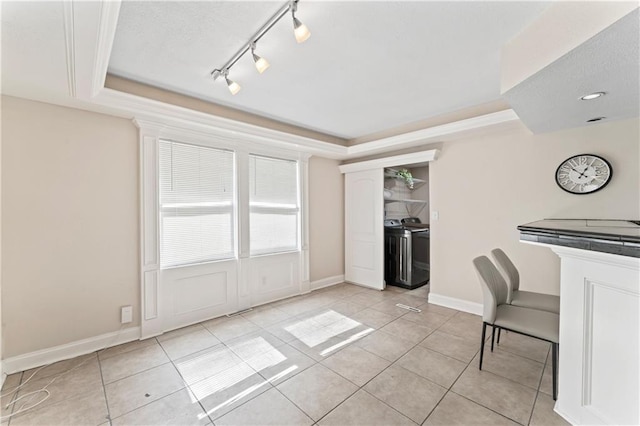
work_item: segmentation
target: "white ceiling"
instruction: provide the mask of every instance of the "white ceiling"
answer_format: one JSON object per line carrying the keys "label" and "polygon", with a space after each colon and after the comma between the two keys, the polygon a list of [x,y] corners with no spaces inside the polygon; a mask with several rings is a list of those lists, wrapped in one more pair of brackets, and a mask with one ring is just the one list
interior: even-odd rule
{"label": "white ceiling", "polygon": [[271,62],[271,68],[259,76],[247,54],[232,68],[230,77],[242,85],[243,90],[235,96],[230,95],[222,79],[215,82],[208,76],[212,70],[223,65],[285,2],[212,1],[206,2],[122,2],[108,71],[116,75],[347,139],[363,136],[500,98],[500,48],[536,17],[550,4],[546,2],[344,2],[301,0],[297,15],[311,30],[311,39],[299,46],[293,37],[291,20],[287,15],[259,43],[257,52]]}
{"label": "white ceiling", "polygon": [[[505,93],[505,97],[527,127],[535,133],[550,132],[566,128],[573,128],[596,124],[587,121],[597,117],[604,117],[608,121],[636,117],[640,114],[640,9],[634,11]],[[605,92],[606,96],[588,101],[579,100],[581,97],[594,92]]]}

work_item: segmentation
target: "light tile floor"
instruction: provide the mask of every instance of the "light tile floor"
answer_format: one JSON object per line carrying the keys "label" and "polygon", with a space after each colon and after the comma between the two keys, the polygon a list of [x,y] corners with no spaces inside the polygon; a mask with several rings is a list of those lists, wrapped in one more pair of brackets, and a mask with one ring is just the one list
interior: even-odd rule
{"label": "light tile floor", "polygon": [[[503,333],[501,343],[493,353],[486,349],[483,372],[477,369],[481,323],[480,317],[427,303],[428,286],[412,291],[392,287],[382,292],[343,284],[266,305],[238,316],[218,318],[167,333],[157,338],[133,342],[45,367],[27,381],[36,369],[8,376],[2,392],[2,417],[21,407],[28,397],[11,407],[5,407],[12,399],[46,387],[50,398],[31,410],[2,420],[3,425],[135,425],[186,424],[203,425],[407,425],[505,424],[540,425],[566,424],[552,409],[549,344],[511,333]],[[396,307],[397,302],[422,309],[419,314]],[[39,401],[45,393],[39,392],[28,405]]]}

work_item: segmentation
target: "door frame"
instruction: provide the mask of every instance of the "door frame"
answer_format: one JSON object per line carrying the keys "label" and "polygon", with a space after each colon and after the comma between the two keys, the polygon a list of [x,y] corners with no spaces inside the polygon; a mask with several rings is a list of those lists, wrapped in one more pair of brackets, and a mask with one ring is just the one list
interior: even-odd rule
{"label": "door frame", "polygon": [[[340,172],[346,175],[348,174],[369,171],[379,171],[382,177],[384,168],[400,166],[415,167],[427,165],[428,163],[437,159],[440,153],[440,149],[431,149],[412,153],[386,157],[341,165],[339,167]],[[348,236],[348,227],[351,220],[349,216],[352,212],[347,208],[349,200],[345,199],[345,277],[348,282],[350,277],[359,275],[348,269],[353,267],[350,257],[352,252],[352,242],[347,240]],[[374,255],[378,257],[384,256],[384,244],[383,227],[384,215],[379,212],[372,212],[372,217],[370,218],[374,223],[374,227],[379,227],[380,231],[380,237],[375,239],[375,246],[373,250]],[[375,275],[381,275],[372,279],[373,285],[367,285],[357,280],[353,283],[360,285],[364,285],[375,289],[382,290],[385,288],[384,279],[384,268],[377,268]],[[379,191],[381,199],[384,187],[384,179],[381,180]],[[345,191],[345,198],[350,195]],[[377,260],[384,263],[384,258]],[[383,210],[384,206],[380,205],[379,209]],[[345,179],[345,189],[347,184]]]}

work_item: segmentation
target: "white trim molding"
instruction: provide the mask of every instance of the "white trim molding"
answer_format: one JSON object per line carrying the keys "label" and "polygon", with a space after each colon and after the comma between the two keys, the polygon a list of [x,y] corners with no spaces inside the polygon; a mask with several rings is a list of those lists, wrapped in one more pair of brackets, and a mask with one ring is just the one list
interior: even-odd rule
{"label": "white trim molding", "polygon": [[428,296],[428,302],[437,305],[481,316],[483,313],[483,304],[479,303],[451,297],[438,294],[430,292]]}
{"label": "white trim molding", "polygon": [[67,80],[69,95],[71,97],[76,97],[75,63],[74,28],[74,3],[70,0],[63,0],[63,16],[65,40],[66,65],[67,71]]}
{"label": "white trim molding", "polygon": [[40,350],[17,356],[4,359],[3,364],[6,373],[11,374],[22,371],[87,354],[114,346],[140,339],[140,327],[131,327],[114,332],[107,333],[61,345],[50,348]]}
{"label": "white trim molding", "polygon": [[506,110],[470,118],[401,134],[388,137],[352,146],[347,149],[347,154],[348,158],[377,154],[388,151],[392,148],[393,150],[408,148],[429,142],[437,142],[439,138],[454,134],[501,124],[520,119],[513,109]]}
{"label": "white trim molding", "polygon": [[393,156],[347,164],[339,166],[340,173],[349,173],[369,170],[380,169],[387,167],[401,166],[407,166],[425,163],[436,160],[440,152],[438,149],[434,149],[425,151],[407,154]]}
{"label": "white trim molding", "polygon": [[310,290],[313,291],[324,288],[343,283],[345,280],[344,274],[340,275],[332,276],[317,280],[310,283]]}

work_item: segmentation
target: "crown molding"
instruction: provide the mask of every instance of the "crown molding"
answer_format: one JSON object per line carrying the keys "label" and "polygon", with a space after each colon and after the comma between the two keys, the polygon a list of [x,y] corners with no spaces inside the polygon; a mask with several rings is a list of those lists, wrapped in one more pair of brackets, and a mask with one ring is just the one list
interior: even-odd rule
{"label": "crown molding", "polygon": [[96,48],[95,67],[92,84],[92,96],[96,95],[104,88],[108,67],[110,56],[112,50],[119,14],[121,4],[121,0],[103,1],[101,11],[97,46]]}
{"label": "crown molding", "polygon": [[439,138],[451,135],[497,125],[520,119],[512,109],[506,110],[457,121],[388,137],[383,138],[349,147],[348,150],[348,158],[358,157],[381,153],[389,150],[389,148],[398,149],[409,148],[432,142],[437,142]]}
{"label": "crown molding", "polygon": [[338,166],[341,173],[348,173],[367,170],[380,169],[388,167],[417,165],[421,165],[437,159],[441,150],[435,149],[425,151],[407,154],[393,156],[347,164]]}
{"label": "crown molding", "polygon": [[229,119],[142,97],[104,88],[93,98],[93,102],[101,105],[126,111],[137,120],[163,123],[169,126],[179,128],[190,128],[197,131],[208,133],[213,133],[235,139],[245,138],[254,142],[273,145],[282,148],[308,152],[312,154],[341,160],[347,153],[346,147],[310,138],[279,131]]}
{"label": "crown molding", "polygon": [[68,95],[74,99],[76,96],[75,61],[74,14],[74,3],[70,0],[65,0],[63,3],[63,18],[65,41],[65,54],[67,73]]}

